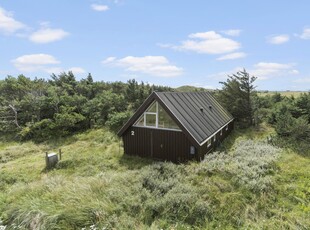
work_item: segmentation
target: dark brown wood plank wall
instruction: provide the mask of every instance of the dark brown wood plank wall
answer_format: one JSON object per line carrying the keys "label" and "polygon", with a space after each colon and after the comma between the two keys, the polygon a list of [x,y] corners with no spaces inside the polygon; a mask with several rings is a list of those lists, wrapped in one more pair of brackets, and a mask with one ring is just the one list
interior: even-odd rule
{"label": "dark brown wood plank wall", "polygon": [[183,132],[178,131],[158,129],[146,128],[134,127],[130,127],[123,135],[124,148],[125,154],[131,155],[135,155],[143,157],[153,157],[154,159],[165,160],[175,162],[184,162],[193,159],[198,159],[198,149],[196,149],[195,154],[190,154],[190,149],[193,145],[187,138]]}

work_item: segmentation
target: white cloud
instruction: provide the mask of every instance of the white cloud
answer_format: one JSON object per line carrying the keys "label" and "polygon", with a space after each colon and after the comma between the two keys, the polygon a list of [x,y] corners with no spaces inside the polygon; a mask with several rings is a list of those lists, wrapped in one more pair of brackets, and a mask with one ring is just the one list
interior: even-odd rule
{"label": "white cloud", "polygon": [[231,60],[241,58],[246,57],[246,54],[242,52],[234,52],[236,53],[232,53],[225,55],[224,55],[216,59],[221,61],[224,60]]}
{"label": "white cloud", "polygon": [[66,72],[70,71],[74,73],[72,74],[82,74],[87,72],[82,68],[80,67],[72,67],[70,68],[66,71]]}
{"label": "white cloud", "polygon": [[39,30],[31,34],[29,38],[32,42],[39,43],[48,43],[60,40],[69,35],[69,33],[61,29],[42,28],[42,29]]}
{"label": "white cloud", "polygon": [[109,7],[106,5],[96,4],[92,4],[91,7],[93,10],[98,11],[105,11],[109,10]]}
{"label": "white cloud", "polygon": [[18,21],[13,18],[13,14],[0,7],[0,32],[2,32],[6,34],[14,33],[21,29],[25,29],[26,27],[24,24]]}
{"label": "white cloud", "polygon": [[56,58],[50,55],[46,54],[32,54],[28,55],[24,55],[12,60],[12,62],[17,69],[24,72],[28,72],[45,71],[48,67],[48,66],[60,63]]}
{"label": "white cloud", "polygon": [[191,51],[199,53],[214,54],[220,54],[232,52],[239,49],[241,47],[240,43],[228,38],[226,38],[219,34],[214,31],[209,31],[207,32],[195,33],[191,34],[187,37],[191,38],[189,39],[181,42],[181,45],[176,45],[162,44],[159,46],[166,47],[167,47],[182,51]]}
{"label": "white cloud", "polygon": [[170,64],[169,60],[166,57],[162,56],[148,56],[140,57],[128,56],[121,59],[117,59],[114,57],[110,57],[101,62],[104,64],[107,64],[125,68],[126,71],[132,72],[136,72],[154,76],[165,77],[172,77],[181,75],[183,73],[183,69],[174,65]]}
{"label": "white cloud", "polygon": [[[282,64],[284,63],[264,62],[260,62],[252,66],[252,68],[246,68],[247,72],[252,76],[254,76],[258,78],[258,80],[266,80],[275,77],[297,75],[299,74],[299,71],[294,68],[296,64],[292,63]],[[231,75],[243,70],[245,68],[241,67],[237,67],[229,71],[225,71],[209,75],[209,78],[212,78],[220,81],[224,81],[226,80],[228,75]]]}
{"label": "white cloud", "polygon": [[253,69],[249,71],[250,74],[255,76],[258,77],[259,80],[264,80],[268,79],[272,77],[281,76],[298,74],[299,73],[298,70],[294,69],[295,64],[289,63],[290,64],[285,64],[269,62],[261,62],[254,65],[254,69]]}
{"label": "white cloud", "polygon": [[272,36],[268,38],[268,42],[272,44],[276,44],[276,45],[285,43],[289,41],[290,39],[289,35],[284,34],[282,35],[278,35]]}
{"label": "white cloud", "polygon": [[310,28],[304,28],[303,32],[301,35],[297,35],[302,39],[310,39]]}
{"label": "white cloud", "polygon": [[114,60],[116,60],[116,57],[109,57],[102,61],[103,64],[113,63]]}
{"label": "white cloud", "polygon": [[230,36],[239,36],[241,32],[241,30],[237,29],[230,29],[232,30],[228,30],[220,31],[223,33]]}

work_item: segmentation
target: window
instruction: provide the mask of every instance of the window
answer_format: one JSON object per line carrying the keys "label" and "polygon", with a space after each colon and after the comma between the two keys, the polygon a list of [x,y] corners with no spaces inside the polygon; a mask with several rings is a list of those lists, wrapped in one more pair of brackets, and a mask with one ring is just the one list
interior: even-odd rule
{"label": "window", "polygon": [[225,130],[226,132],[228,129],[228,125],[226,125]]}
{"label": "window", "polygon": [[221,137],[223,133],[223,129],[221,129],[220,131],[220,135]]}
{"label": "window", "polygon": [[140,116],[140,118],[136,123],[137,126],[144,126],[144,113],[141,118]]}
{"label": "window", "polygon": [[172,119],[164,109],[159,105],[158,106],[158,128],[162,128],[175,129],[179,129],[175,122]]}
{"label": "window", "polygon": [[190,146],[190,154],[195,154],[195,147],[194,146]]}
{"label": "window", "polygon": [[216,142],[216,133],[213,138],[214,142]]}
{"label": "window", "polygon": [[157,103],[153,103],[149,108],[147,111],[147,112],[151,112],[156,113],[157,112],[157,108],[155,107],[157,107]]}
{"label": "window", "polygon": [[146,113],[145,116],[145,126],[156,127],[156,116],[158,115],[154,114],[150,114]]}
{"label": "window", "polygon": [[210,147],[211,145],[211,140],[210,138],[207,142],[207,147]]}
{"label": "window", "polygon": [[169,115],[162,107],[158,102],[153,102],[149,107],[137,121],[135,124],[136,126],[145,127],[154,127],[158,128],[169,129],[180,130],[176,123],[173,120]]}

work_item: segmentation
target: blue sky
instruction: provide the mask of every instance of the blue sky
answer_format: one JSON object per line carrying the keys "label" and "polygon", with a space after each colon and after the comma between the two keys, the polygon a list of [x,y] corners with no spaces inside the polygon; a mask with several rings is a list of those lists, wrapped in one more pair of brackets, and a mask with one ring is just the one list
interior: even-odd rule
{"label": "blue sky", "polygon": [[49,78],[51,74],[72,70],[78,79],[84,78],[90,72],[96,81],[126,81],[133,78],[140,81],[175,87],[183,85],[191,85],[209,88],[221,88],[219,81],[225,81],[227,76],[245,67],[250,74],[258,77],[256,84],[259,90],[310,90],[310,2],[305,0],[295,1],[274,0],[270,1],[212,0],[208,1],[144,0],[86,0],[75,1],[71,0],[61,1],[34,0],[24,1],[0,1],[0,79],[4,79],[7,75],[17,76],[21,74],[32,78],[36,77]]}

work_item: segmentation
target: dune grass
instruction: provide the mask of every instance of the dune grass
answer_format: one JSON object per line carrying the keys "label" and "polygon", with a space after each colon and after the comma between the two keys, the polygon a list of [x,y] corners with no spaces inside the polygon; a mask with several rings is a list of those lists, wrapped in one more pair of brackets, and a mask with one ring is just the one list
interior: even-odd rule
{"label": "dune grass", "polygon": [[[123,155],[123,151],[118,138],[104,129],[93,130],[67,138],[40,144],[9,142],[0,142],[0,213],[0,218],[9,229],[17,228],[24,229],[183,229],[310,229],[310,159],[289,149],[280,149],[269,145],[265,142],[266,136],[273,132],[268,126],[262,126],[257,128],[234,132],[220,148],[218,152],[211,154],[202,162],[192,162],[185,164],[176,164],[156,161]],[[44,151],[57,151],[60,147],[63,152],[63,158],[53,170],[45,170]]]}

